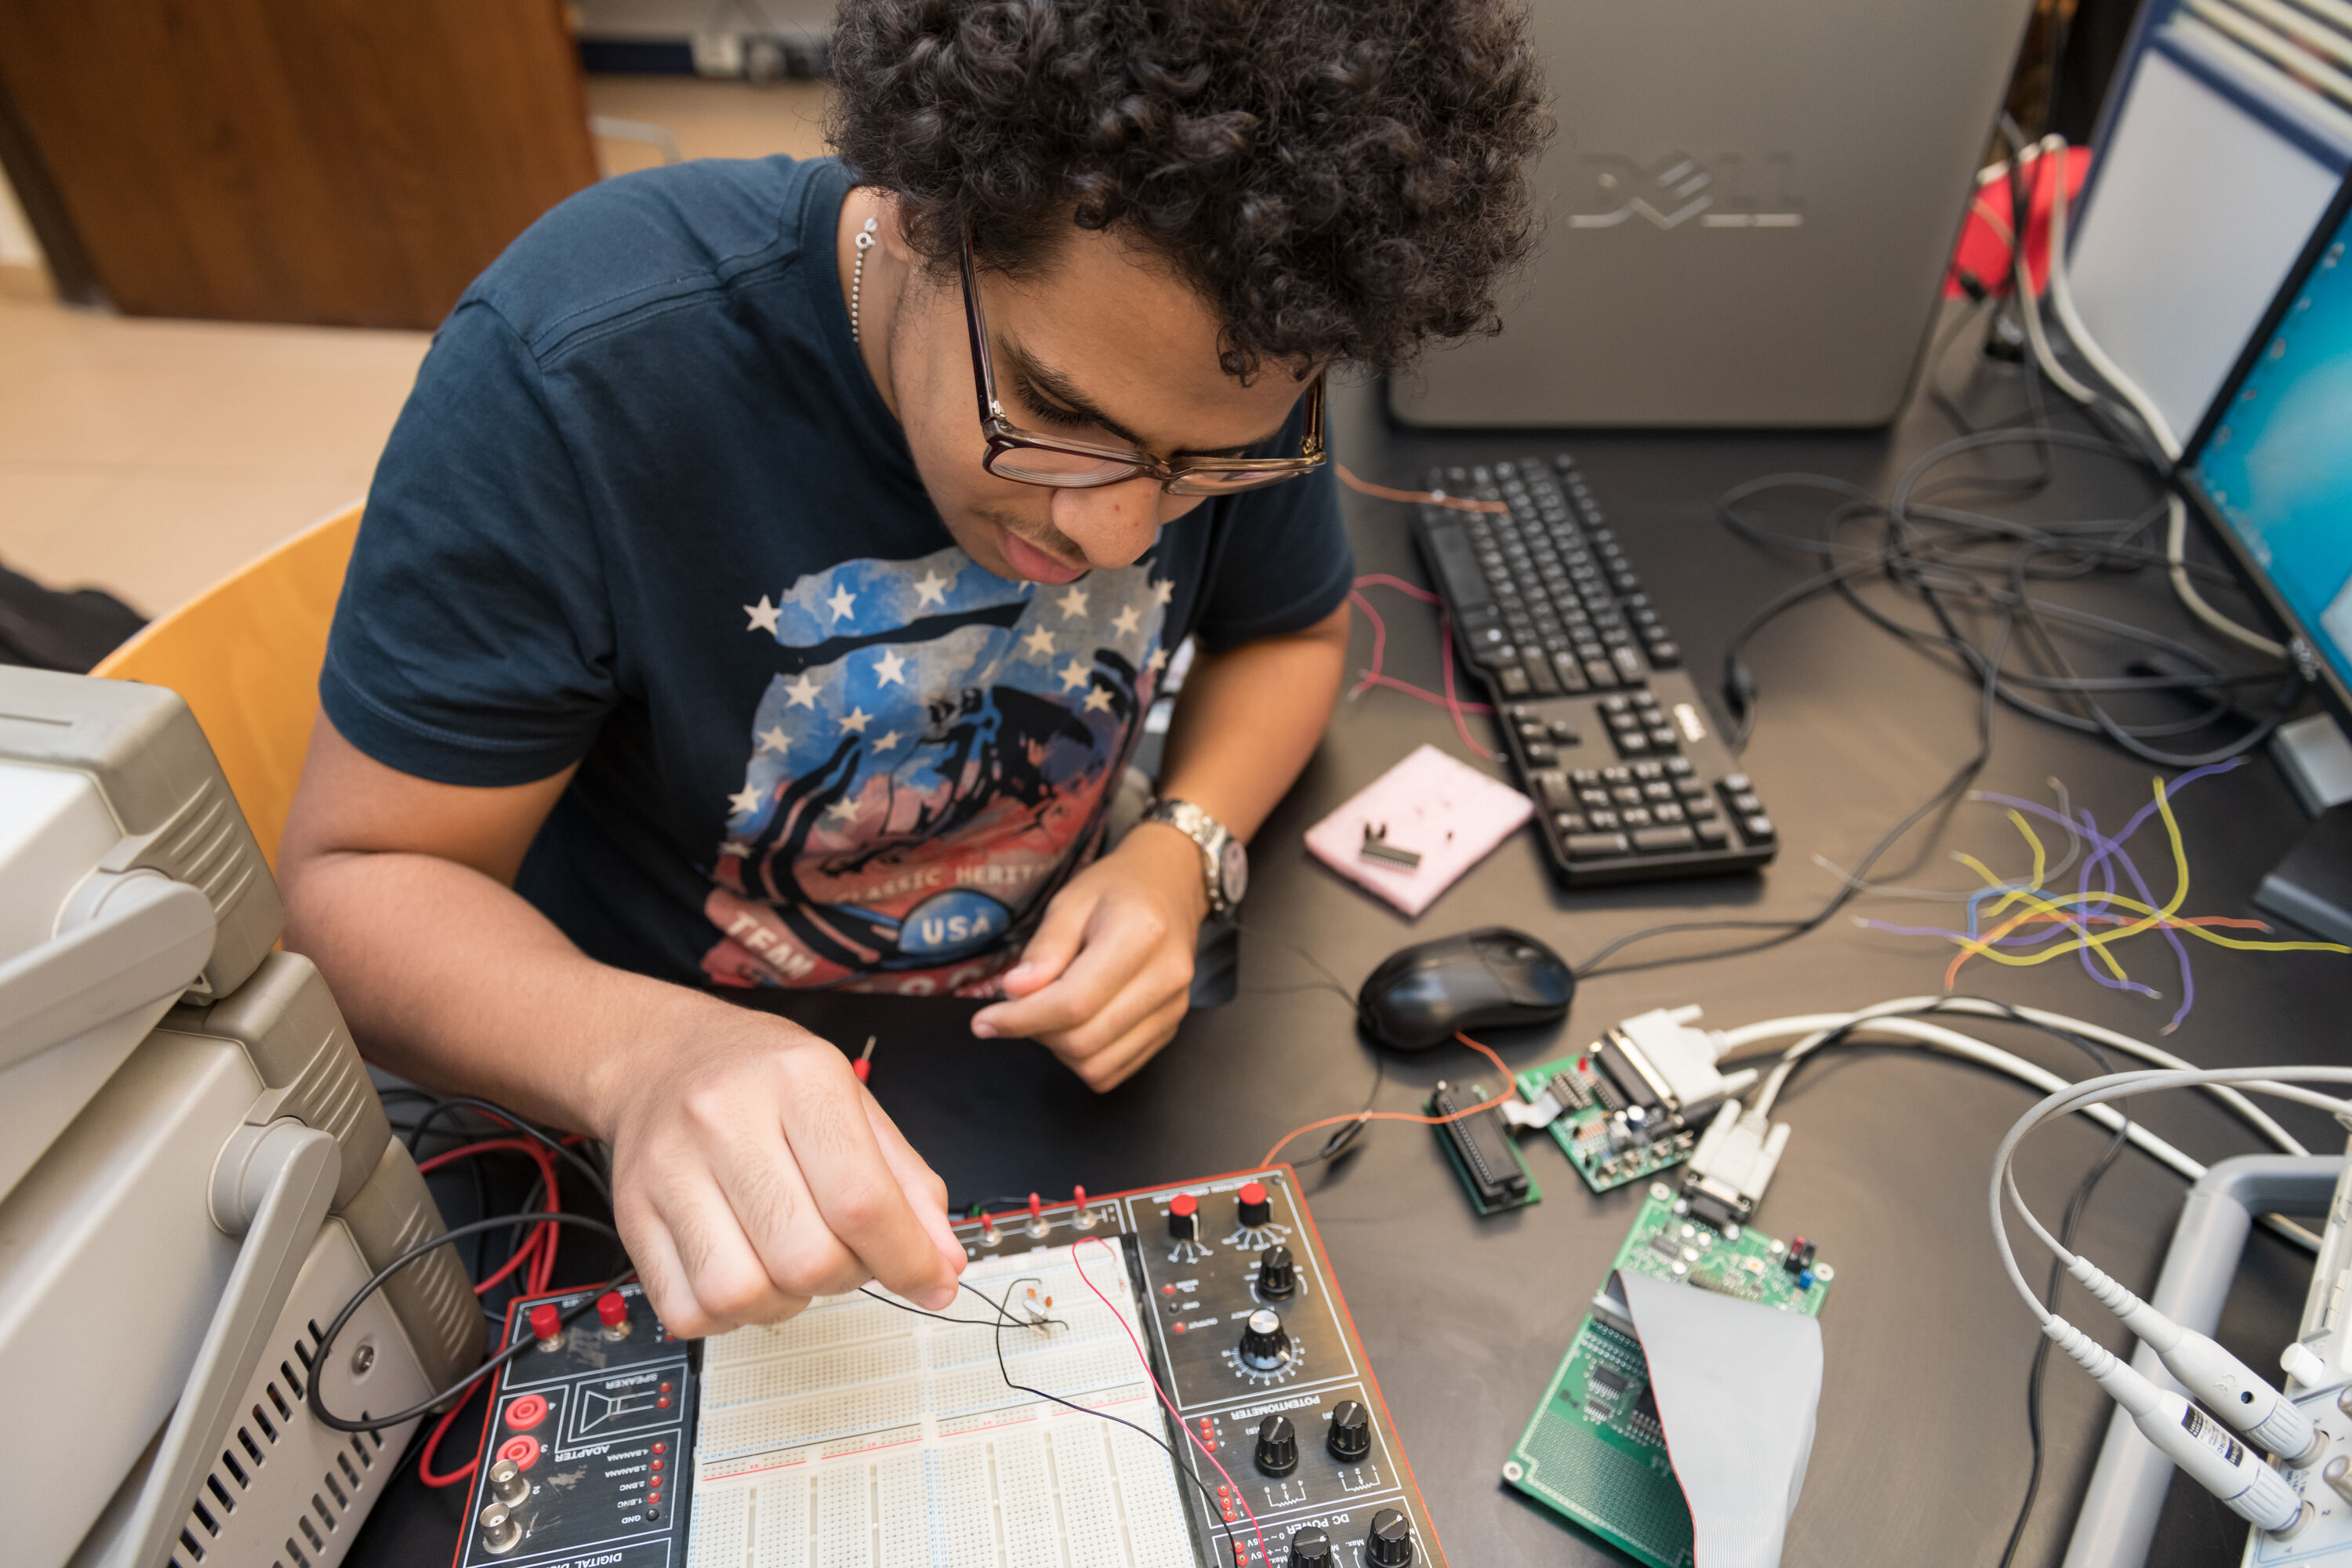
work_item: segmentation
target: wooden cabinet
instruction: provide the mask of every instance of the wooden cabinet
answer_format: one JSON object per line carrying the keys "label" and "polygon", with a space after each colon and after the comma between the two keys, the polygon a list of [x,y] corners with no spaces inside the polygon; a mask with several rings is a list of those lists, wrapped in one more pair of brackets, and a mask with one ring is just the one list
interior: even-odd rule
{"label": "wooden cabinet", "polygon": [[559,0],[7,0],[0,5],[0,89],[16,125],[0,148],[18,189],[45,193],[26,201],[49,252],[78,249],[107,298],[126,313],[396,328],[435,327],[469,281],[540,213],[597,177],[579,65]]}

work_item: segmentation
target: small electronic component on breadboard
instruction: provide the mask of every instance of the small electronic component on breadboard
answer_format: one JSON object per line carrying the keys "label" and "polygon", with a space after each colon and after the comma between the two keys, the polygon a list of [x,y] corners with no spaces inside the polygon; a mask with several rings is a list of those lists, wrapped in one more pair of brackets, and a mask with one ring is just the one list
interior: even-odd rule
{"label": "small electronic component on breadboard", "polygon": [[1456,1087],[1441,1079],[1423,1107],[1424,1114],[1444,1119],[1433,1128],[1448,1158],[1481,1216],[1538,1203],[1542,1197],[1512,1139],[1509,1124],[1496,1107],[1460,1114],[1491,1098],[1484,1086],[1475,1083]]}
{"label": "small electronic component on breadboard", "polygon": [[1620,1273],[1637,1272],[1785,1311],[1818,1316],[1835,1272],[1803,1237],[1789,1245],[1738,1224],[1717,1227],[1693,1215],[1689,1204],[1663,1184],[1654,1184],[1503,1471],[1506,1480],[1651,1568],[1693,1568],[1693,1532],[1688,1509],[1676,1480],[1649,1379],[1648,1363],[1623,1302],[1608,1283]]}

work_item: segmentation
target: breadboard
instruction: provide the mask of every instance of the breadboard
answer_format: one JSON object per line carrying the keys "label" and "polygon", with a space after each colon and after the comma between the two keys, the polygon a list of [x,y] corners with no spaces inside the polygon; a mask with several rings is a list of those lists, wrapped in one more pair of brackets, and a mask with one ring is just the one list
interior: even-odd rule
{"label": "breadboard", "polygon": [[[1166,1440],[1170,1434],[1128,1331],[1143,1336],[1131,1286],[1114,1245],[1088,1249],[1087,1273],[1110,1307],[1079,1279],[1068,1247],[973,1260],[964,1278],[979,1290],[1050,1325],[994,1329],[992,1310],[968,1289],[943,1313],[964,1323],[923,1317],[860,1293],[820,1299],[791,1321],[715,1337],[705,1344],[688,1563],[694,1568],[1197,1568],[1199,1560],[1169,1456],[1143,1436],[1086,1412],[1116,1415]],[[1084,1406],[1078,1412],[1010,1387],[1004,1375]]]}
{"label": "breadboard", "polygon": [[[1693,1568],[1693,1529],[1650,1391],[1646,1361],[1638,1342],[1588,1312],[1505,1468],[1505,1479],[1652,1568]],[[1783,1310],[1818,1317],[1832,1271],[1820,1265],[1807,1286],[1784,1268],[1785,1245],[1751,1228],[1728,1237],[1676,1212],[1672,1191],[1654,1184],[1610,1271],[1641,1272]]]}

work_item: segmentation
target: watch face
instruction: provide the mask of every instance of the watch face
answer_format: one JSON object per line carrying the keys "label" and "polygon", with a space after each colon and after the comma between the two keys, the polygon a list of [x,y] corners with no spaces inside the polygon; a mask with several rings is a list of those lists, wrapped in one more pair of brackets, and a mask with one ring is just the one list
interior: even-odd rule
{"label": "watch face", "polygon": [[1248,878],[1247,858],[1244,846],[1236,839],[1228,838],[1220,855],[1220,879],[1224,898],[1231,903],[1238,903],[1244,895]]}

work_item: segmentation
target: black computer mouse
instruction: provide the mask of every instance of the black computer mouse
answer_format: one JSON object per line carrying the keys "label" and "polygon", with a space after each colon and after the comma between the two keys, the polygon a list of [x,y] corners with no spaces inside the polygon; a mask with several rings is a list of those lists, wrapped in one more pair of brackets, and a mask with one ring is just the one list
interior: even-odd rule
{"label": "black computer mouse", "polygon": [[1455,1032],[1556,1022],[1565,1016],[1575,988],[1569,966],[1543,942],[1508,927],[1486,927],[1403,948],[1384,960],[1366,980],[1358,995],[1360,1017],[1377,1041],[1400,1050],[1424,1050],[1452,1038]]}

